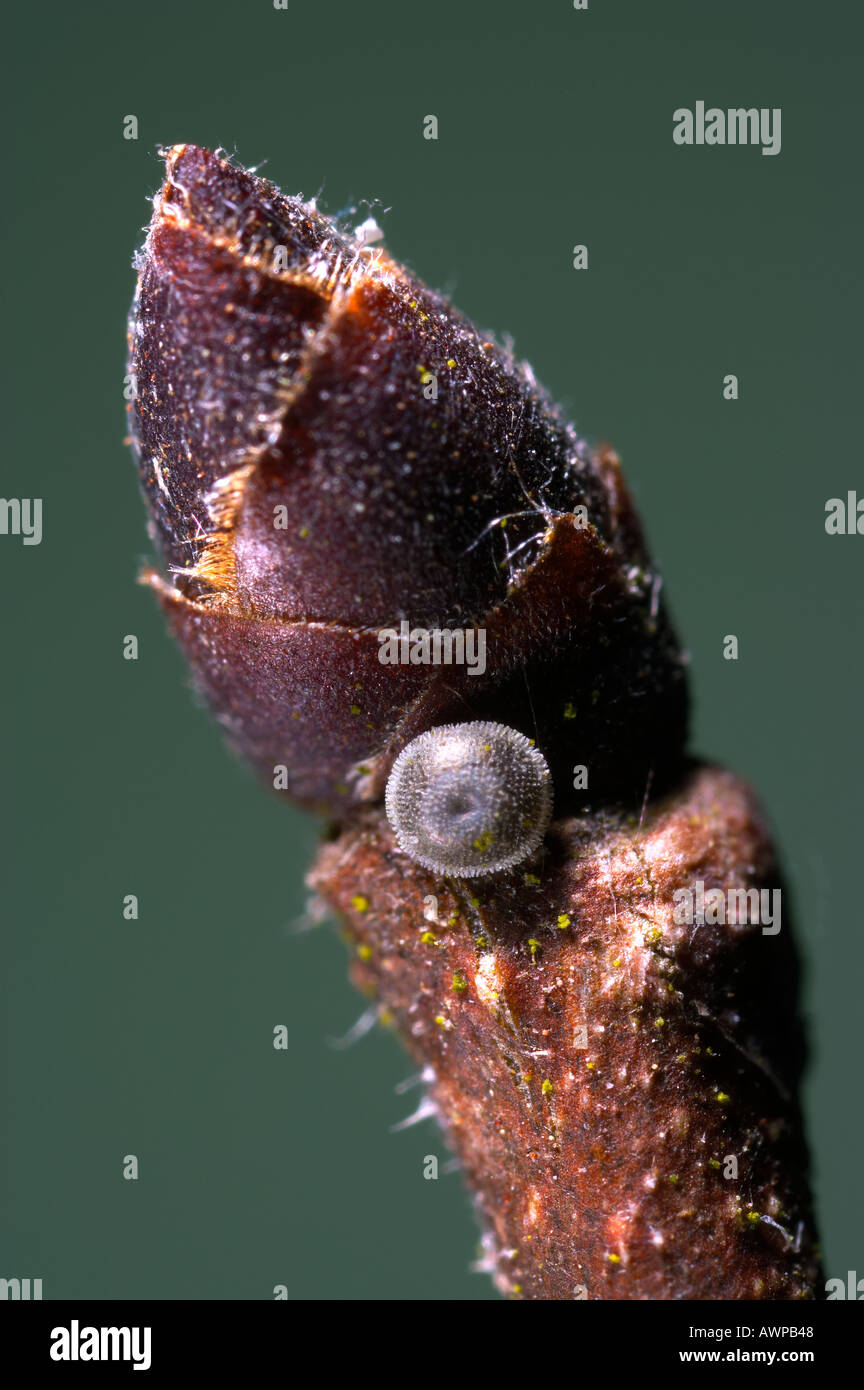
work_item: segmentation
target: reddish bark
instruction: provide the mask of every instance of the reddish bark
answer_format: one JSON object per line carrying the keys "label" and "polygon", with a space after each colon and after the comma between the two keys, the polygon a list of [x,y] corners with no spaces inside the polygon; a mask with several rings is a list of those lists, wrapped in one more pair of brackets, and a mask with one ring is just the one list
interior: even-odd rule
{"label": "reddish bark", "polygon": [[[814,1296],[820,1277],[806,1177],[806,1158],[794,1093],[802,1058],[794,1017],[795,966],[787,924],[774,936],[752,926],[674,925],[674,890],[702,880],[706,889],[777,885],[771,847],[747,788],[723,771],[697,767],[673,794],[647,811],[643,824],[602,814],[557,822],[541,866],[500,876],[487,886],[441,881],[398,853],[387,821],[376,811],[321,852],[310,880],[346,922],[356,949],[352,978],[391,1012],[403,1043],[431,1077],[430,1093],[476,1198],[495,1281],[502,1292],[535,1299],[796,1299]],[[437,899],[437,926],[423,916],[428,894]]]}

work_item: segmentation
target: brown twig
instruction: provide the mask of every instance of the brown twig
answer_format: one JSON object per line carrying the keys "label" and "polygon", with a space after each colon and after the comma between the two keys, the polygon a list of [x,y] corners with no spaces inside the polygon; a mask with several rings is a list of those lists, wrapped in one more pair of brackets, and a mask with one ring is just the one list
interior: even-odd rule
{"label": "brown twig", "polygon": [[[166,173],[142,256],[130,330],[131,432],[153,530],[170,573],[146,575],[231,743],[284,795],[326,813],[336,827],[311,880],[345,921],[356,945],[355,979],[378,996],[431,1081],[430,1094],[476,1197],[496,1284],[515,1297],[559,1299],[800,1298],[814,1295],[820,1281],[796,1091],[803,1057],[789,924],[757,909],[779,889],[771,847],[748,792],[727,773],[687,764],[685,667],[615,454],[586,447],[530,373],[379,249],[362,246],[318,211],[204,149],[178,145],[166,153]],[[519,790],[482,763],[455,770],[460,795],[436,807],[435,829],[456,830],[467,805],[490,822],[442,861],[482,871],[478,878],[438,877],[396,844],[381,803],[396,758],[430,729],[467,722],[481,732],[504,723],[500,747],[533,748],[540,823],[531,823]],[[380,657],[401,626],[483,632],[484,669],[429,661],[421,640],[392,665]],[[547,777],[557,816],[536,859],[492,872],[537,845],[548,816]],[[756,911],[725,910],[739,892]],[[506,821],[511,839],[502,855],[494,841]],[[472,802],[479,765],[487,780]]]}

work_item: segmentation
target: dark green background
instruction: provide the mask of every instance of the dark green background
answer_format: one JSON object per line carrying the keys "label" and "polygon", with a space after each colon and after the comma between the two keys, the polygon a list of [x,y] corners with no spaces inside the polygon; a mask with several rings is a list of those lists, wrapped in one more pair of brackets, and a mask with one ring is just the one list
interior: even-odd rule
{"label": "dark green background", "polygon": [[[419,1094],[393,1095],[411,1067],[382,1030],[345,1053],[327,1047],[365,1007],[346,983],[345,951],[332,927],[295,937],[317,826],[276,803],[223,749],[216,726],[191,700],[183,665],[135,571],[148,553],[143,509],[123,436],[124,319],[135,279],[129,265],[160,178],[157,143],[221,144],[292,192],[318,193],[329,212],[378,198],[389,249],[487,329],[507,333],[584,431],[619,447],[693,664],[694,747],[745,774],[764,796],[795,890],[814,1054],[806,1091],[829,1276],[864,1270],[861,1189],[861,656],[863,537],[826,537],[824,502],[864,483],[860,459],[860,8],[848,3],[601,3],[577,14],[568,0],[393,4],[164,3],[38,4],[7,23],[4,131],[3,495],[44,498],[42,546],[0,536],[4,619],[5,986],[9,1044],[8,1171],[0,1276],[43,1277],[45,1297],[269,1298],[278,1282],[296,1299],[492,1299],[488,1279],[468,1273],[477,1233],[458,1175],[423,1181],[422,1155],[445,1152],[433,1124],[391,1135]],[[753,148],[677,148],[671,139],[674,107],[708,104],[783,108],[782,154],[770,159]],[[589,273],[570,269],[575,242],[589,244]],[[723,634],[740,636],[738,664],[721,660]],[[723,402],[724,373],[740,375],[741,400]],[[140,895],[140,921],[123,921],[122,896]],[[139,1182],[121,1179],[123,1154],[140,1157]],[[124,634],[139,635],[138,663],[121,659]],[[440,117],[438,143],[421,138],[425,113]],[[289,1026],[287,1054],[270,1045],[276,1023]],[[138,142],[121,138],[127,113],[141,122]]]}

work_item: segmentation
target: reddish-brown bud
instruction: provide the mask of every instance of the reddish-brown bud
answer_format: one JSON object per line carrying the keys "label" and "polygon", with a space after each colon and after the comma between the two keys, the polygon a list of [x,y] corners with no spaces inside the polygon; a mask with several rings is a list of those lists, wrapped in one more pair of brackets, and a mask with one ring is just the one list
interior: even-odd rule
{"label": "reddish-brown bud", "polygon": [[[167,173],[142,254],[129,342],[138,395],[129,409],[140,474],[169,576],[150,575],[204,692],[238,748],[269,779],[283,765],[292,797],[341,816],[360,801],[380,798],[393,759],[409,738],[433,725],[477,719],[503,721],[535,739],[551,764],[559,809],[573,801],[572,765],[591,762],[589,798],[640,795],[651,767],[659,783],[681,753],[685,700],[682,663],[614,453],[590,451],[558,413],[527,369],[376,248],[363,247],[308,205],[203,149],[178,145],[167,153]],[[381,663],[381,631],[400,631],[482,629],[485,666]]]}

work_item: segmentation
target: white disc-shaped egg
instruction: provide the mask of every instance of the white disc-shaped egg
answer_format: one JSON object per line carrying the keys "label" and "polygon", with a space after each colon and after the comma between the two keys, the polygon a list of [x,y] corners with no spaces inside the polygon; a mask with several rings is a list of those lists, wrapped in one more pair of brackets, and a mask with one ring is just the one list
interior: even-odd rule
{"label": "white disc-shaped egg", "polygon": [[497,873],[522,861],[539,848],[553,810],[551,776],[544,757],[527,737],[515,730],[493,722],[478,721],[437,727],[413,739],[402,751],[393,766],[386,788],[386,811],[401,849],[424,867],[452,876],[467,877]]}

